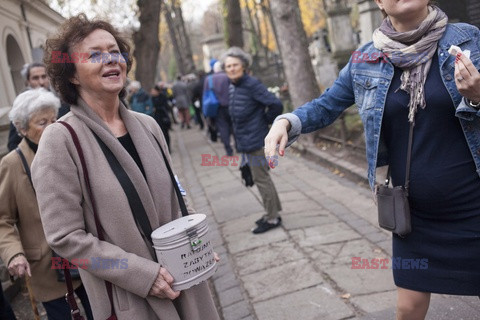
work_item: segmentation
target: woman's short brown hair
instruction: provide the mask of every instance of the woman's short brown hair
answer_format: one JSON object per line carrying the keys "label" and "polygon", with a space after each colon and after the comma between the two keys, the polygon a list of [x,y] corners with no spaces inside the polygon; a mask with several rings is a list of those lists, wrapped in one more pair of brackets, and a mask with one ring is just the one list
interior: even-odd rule
{"label": "woman's short brown hair", "polygon": [[[57,34],[47,40],[44,59],[48,76],[53,87],[59,94],[64,102],[71,104],[77,104],[79,93],[76,86],[70,81],[76,72],[75,65],[68,57],[72,57],[73,47],[82,41],[95,30],[100,29],[107,31],[114,37],[119,47],[121,55],[125,58],[127,65],[127,74],[130,70],[133,62],[130,52],[130,47],[117,30],[108,22],[101,20],[88,20],[85,14],[80,14],[67,20],[61,25]],[[119,95],[122,99],[126,95],[126,91],[124,87]],[[60,55],[61,58],[54,59]],[[55,51],[55,57],[52,55]]]}

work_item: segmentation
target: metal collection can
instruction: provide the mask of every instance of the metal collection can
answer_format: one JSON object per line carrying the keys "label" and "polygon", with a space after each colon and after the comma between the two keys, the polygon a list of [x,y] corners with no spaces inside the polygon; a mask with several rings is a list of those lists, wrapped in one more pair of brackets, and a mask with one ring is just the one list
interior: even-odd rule
{"label": "metal collection can", "polygon": [[174,279],[172,290],[179,291],[187,289],[208,279],[215,273],[217,266],[214,256],[213,243],[208,231],[208,226],[205,214],[192,214],[172,221],[158,228],[152,232],[152,239],[158,260],[161,265],[168,270]]}

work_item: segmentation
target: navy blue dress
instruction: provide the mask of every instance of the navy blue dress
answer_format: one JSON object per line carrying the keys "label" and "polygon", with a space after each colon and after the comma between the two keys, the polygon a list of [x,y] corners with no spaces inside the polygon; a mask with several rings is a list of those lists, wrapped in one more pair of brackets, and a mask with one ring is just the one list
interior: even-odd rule
{"label": "navy blue dress", "polygon": [[[440,75],[437,55],[434,55],[425,86],[427,108],[418,110],[415,119],[411,167],[409,200],[412,214],[412,233],[403,238],[394,235],[392,265],[395,284],[399,287],[419,291],[448,294],[469,295],[480,295],[480,180],[459,121],[455,116],[455,107]],[[399,89],[401,70],[395,67],[394,77],[388,92],[382,124],[382,134],[387,145],[393,185],[403,185],[405,181],[405,168],[409,128],[408,117],[409,94]]]}

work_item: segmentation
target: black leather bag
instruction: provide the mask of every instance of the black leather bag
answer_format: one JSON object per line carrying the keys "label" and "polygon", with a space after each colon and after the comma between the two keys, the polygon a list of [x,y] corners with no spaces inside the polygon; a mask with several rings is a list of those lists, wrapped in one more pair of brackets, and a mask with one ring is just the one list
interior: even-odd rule
{"label": "black leather bag", "polygon": [[403,186],[399,186],[391,188],[386,185],[379,185],[376,190],[376,194],[378,210],[378,220],[379,226],[400,236],[404,236],[411,232],[411,220],[409,204],[405,188]]}
{"label": "black leather bag", "polygon": [[411,156],[413,137],[414,122],[410,122],[410,128],[408,146],[406,164],[406,169],[405,182],[404,186],[389,187],[390,175],[390,167],[389,167],[385,184],[377,186],[375,192],[377,202],[378,214],[378,221],[380,227],[398,235],[402,237],[410,233],[412,229],[410,209],[408,200],[409,180]]}
{"label": "black leather bag", "polygon": [[244,182],[245,186],[250,187],[252,187],[254,184],[253,178],[249,164],[247,162],[240,166],[240,168],[242,179]]}

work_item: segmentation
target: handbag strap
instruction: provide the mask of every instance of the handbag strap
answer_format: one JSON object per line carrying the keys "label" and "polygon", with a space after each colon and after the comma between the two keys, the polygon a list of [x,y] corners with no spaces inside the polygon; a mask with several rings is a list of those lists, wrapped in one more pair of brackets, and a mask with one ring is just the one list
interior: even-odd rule
{"label": "handbag strap", "polygon": [[[70,307],[71,311],[72,318],[75,320],[84,320],[84,318],[81,314],[75,299],[74,294],[73,284],[69,268],[65,268],[64,270],[65,280],[67,287],[67,292],[65,296],[66,300]],[[65,261],[63,261],[67,259],[61,258],[62,260],[62,265],[65,265]]]}
{"label": "handbag strap", "polygon": [[213,78],[212,80],[213,76],[211,75],[209,76],[208,77],[209,90],[213,90]]}
{"label": "handbag strap", "polygon": [[[411,159],[413,140],[414,122],[410,122],[409,131],[409,136],[407,154],[406,160],[405,181],[404,187],[405,191],[407,197],[409,192],[410,173],[410,169]],[[385,185],[388,186],[390,179],[391,170],[391,166],[389,165],[387,172],[387,176],[386,178]]]}
{"label": "handbag strap", "polygon": [[[142,203],[139,195],[134,185],[126,172],[112,152],[102,140],[92,131],[93,134],[100,146],[112,170],[123,189],[127,197],[128,202],[140,232],[145,241],[153,248],[153,242],[151,236],[153,231],[151,226],[145,209]],[[156,259],[155,254],[152,258]]]}
{"label": "handbag strap", "polygon": [[165,153],[158,140],[152,132],[152,134],[155,140],[161,151],[163,158],[171,179],[172,181],[173,186],[175,190],[179,204],[182,214],[182,216],[188,216],[189,214],[184,200],[178,185],[178,183],[174,175],[171,167]]}
{"label": "handbag strap", "polygon": [[[104,237],[103,232],[98,216],[96,209],[96,205],[92,190],[91,189],[89,176],[82,148],[80,142],[76,133],[69,123],[62,121],[56,121],[66,127],[70,133],[74,143],[76,149],[79,156],[83,172],[83,174],[88,194],[91,200],[94,218],[97,231],[98,237],[101,241],[104,241]],[[67,295],[67,299],[73,312],[72,306],[75,306],[72,304],[70,304],[69,296],[73,297],[73,287],[71,277],[67,268],[65,270],[67,287],[68,291]],[[105,284],[110,303],[111,309],[111,317],[116,317],[114,307],[113,301],[112,284],[105,280]]]}
{"label": "handbag strap", "polygon": [[404,187],[406,192],[405,193],[408,198],[409,191],[410,173],[411,156],[412,152],[413,136],[414,124],[413,120],[410,124],[409,137],[407,154],[406,165],[405,183]]}
{"label": "handbag strap", "polygon": [[31,172],[26,159],[22,151],[18,146],[15,150],[19,156],[21,160],[22,164],[30,182],[35,193],[35,189],[33,188],[33,184],[31,176]]}

